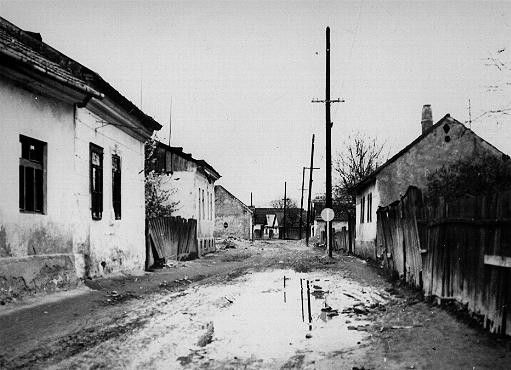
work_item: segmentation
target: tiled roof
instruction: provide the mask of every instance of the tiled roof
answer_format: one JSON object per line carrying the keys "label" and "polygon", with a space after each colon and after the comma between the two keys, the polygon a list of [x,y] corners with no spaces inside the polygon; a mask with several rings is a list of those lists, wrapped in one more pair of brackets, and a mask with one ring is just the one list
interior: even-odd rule
{"label": "tiled roof", "polygon": [[[1,27],[2,23],[0,21],[0,54],[30,66],[34,69],[47,74],[50,76],[56,77],[60,80],[66,81],[73,86],[81,86],[83,89],[90,88],[84,81],[76,77],[70,72],[56,63],[46,58],[23,42],[19,39],[5,29]],[[25,38],[31,37],[26,34]]]}
{"label": "tiled roof", "polygon": [[105,96],[122,108],[130,115],[134,117],[145,127],[150,130],[159,130],[162,126],[152,118],[144,113],[129,100],[96,73],[43,42],[38,34],[23,30],[4,19],[0,17],[0,63],[13,65],[17,67],[24,67],[32,71],[46,76],[77,90],[84,91],[90,95],[100,99]]}

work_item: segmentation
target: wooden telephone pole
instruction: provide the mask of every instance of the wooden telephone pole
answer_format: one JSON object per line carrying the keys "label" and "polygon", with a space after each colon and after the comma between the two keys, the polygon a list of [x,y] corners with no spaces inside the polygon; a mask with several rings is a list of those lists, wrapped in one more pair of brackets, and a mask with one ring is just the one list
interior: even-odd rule
{"label": "wooden telephone pole", "polygon": [[[326,201],[325,208],[332,208],[332,194],[331,151],[331,129],[333,125],[331,121],[331,114],[330,107],[331,103],[335,103],[344,102],[344,100],[337,99],[331,100],[330,97],[330,27],[326,27],[326,77],[325,96],[325,100],[312,100],[313,103],[325,103],[326,129]],[[332,238],[330,238],[329,243],[327,247],[329,256],[332,257]]]}
{"label": "wooden telephone pole", "polygon": [[303,207],[303,194],[304,190],[309,190],[304,188],[304,178],[305,170],[309,169],[310,170],[320,169],[321,168],[317,168],[303,167],[302,174],[302,181],[301,194],[300,213],[300,222],[299,237],[300,241],[302,239],[303,219],[303,211],[302,213]]}
{"label": "wooden telephone pole", "polygon": [[284,208],[283,225],[283,229],[282,227],[283,233],[283,239],[286,239],[286,218],[287,198],[286,192],[287,188],[287,182],[285,182],[284,197]]}
{"label": "wooden telephone pole", "polygon": [[309,179],[308,194],[307,216],[306,231],[306,243],[307,247],[309,245],[310,227],[310,221],[311,203],[312,181],[313,170],[314,166],[313,167],[314,153],[314,144],[315,136],[313,133],[312,138],[311,150],[310,173]]}

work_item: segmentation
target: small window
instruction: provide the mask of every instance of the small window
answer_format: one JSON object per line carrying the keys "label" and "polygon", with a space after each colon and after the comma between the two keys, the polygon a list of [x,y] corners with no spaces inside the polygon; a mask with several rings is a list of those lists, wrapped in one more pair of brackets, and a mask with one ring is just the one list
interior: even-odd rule
{"label": "small window", "polygon": [[25,212],[29,212],[44,213],[45,199],[45,161],[46,143],[35,139],[20,135],[19,139],[21,144],[21,155],[19,165],[19,210]]}
{"label": "small window", "polygon": [[92,219],[97,220],[101,220],[102,216],[103,206],[103,149],[95,144],[90,143],[90,181],[91,203],[91,209]]}
{"label": "small window", "polygon": [[205,216],[205,203],[204,194],[204,190],[202,190],[202,211],[203,219],[207,218]]}
{"label": "small window", "polygon": [[367,222],[372,222],[372,193],[369,193],[367,197]]}
{"label": "small window", "polygon": [[364,219],[365,203],[365,197],[364,195],[361,199],[360,204],[360,223],[364,223]]}
{"label": "small window", "polygon": [[200,221],[201,217],[201,190],[199,187],[198,192],[198,218]]}
{"label": "small window", "polygon": [[117,220],[121,219],[121,161],[119,155],[112,155],[112,199],[115,218]]}

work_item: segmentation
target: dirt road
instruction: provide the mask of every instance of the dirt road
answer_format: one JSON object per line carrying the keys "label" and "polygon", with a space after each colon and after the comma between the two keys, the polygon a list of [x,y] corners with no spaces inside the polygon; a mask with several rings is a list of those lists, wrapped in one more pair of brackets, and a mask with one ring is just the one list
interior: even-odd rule
{"label": "dirt road", "polygon": [[63,299],[23,308],[7,307],[0,314],[0,368],[7,368],[204,368],[219,369],[230,368],[385,369],[421,368],[442,369],[511,369],[510,340],[488,335],[461,316],[425,302],[415,292],[392,284],[382,274],[381,270],[349,255],[336,255],[333,260],[326,258],[323,251],[306,247],[295,241],[248,242],[234,241],[235,249],[224,249],[199,260],[175,263],[163,270],[138,276],[128,276],[88,282],[89,289],[83,289]]}

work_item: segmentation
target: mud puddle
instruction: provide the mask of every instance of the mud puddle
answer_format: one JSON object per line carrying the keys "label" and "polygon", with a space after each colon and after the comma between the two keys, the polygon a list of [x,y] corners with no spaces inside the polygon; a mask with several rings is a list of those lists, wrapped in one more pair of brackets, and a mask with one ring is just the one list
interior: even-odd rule
{"label": "mud puddle", "polygon": [[367,335],[362,328],[370,323],[363,320],[363,310],[356,314],[353,309],[384,303],[384,298],[367,288],[341,278],[337,275],[316,273],[297,273],[287,270],[276,271],[252,274],[240,281],[236,289],[241,291],[238,295],[227,299],[232,302],[228,307],[215,313],[210,320],[214,323],[214,340],[207,348],[208,357],[216,359],[225,359],[256,358],[277,363],[282,362],[298,354],[308,353],[308,358],[320,356],[327,353],[357,347]]}
{"label": "mud puddle", "polygon": [[375,289],[343,278],[341,274],[329,272],[299,273],[289,270],[276,270],[267,272],[250,273],[221,284],[198,284],[178,293],[161,295],[133,302],[131,309],[127,313],[127,320],[143,316],[148,318],[144,327],[124,337],[115,338],[60,363],[55,368],[90,366],[118,368],[277,368],[316,367],[322,360],[335,358],[335,363],[340,366],[339,360],[348,361],[353,352],[362,353],[369,334],[363,329],[370,323],[364,320],[369,307],[382,307],[388,297]]}

